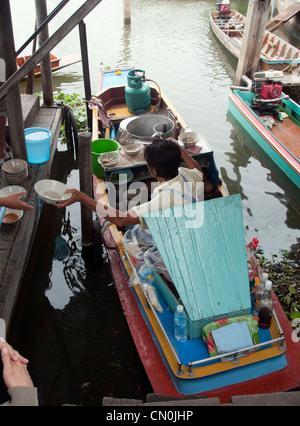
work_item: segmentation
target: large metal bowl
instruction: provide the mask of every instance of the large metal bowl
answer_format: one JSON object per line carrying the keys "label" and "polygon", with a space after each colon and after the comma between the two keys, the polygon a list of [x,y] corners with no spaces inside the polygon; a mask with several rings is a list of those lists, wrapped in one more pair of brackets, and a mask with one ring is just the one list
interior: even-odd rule
{"label": "large metal bowl", "polygon": [[147,115],[133,119],[127,125],[126,129],[129,135],[129,139],[138,139],[144,141],[152,141],[159,137],[165,139],[170,137],[174,137],[174,122],[167,117],[159,115],[153,115],[149,114],[151,115]]}

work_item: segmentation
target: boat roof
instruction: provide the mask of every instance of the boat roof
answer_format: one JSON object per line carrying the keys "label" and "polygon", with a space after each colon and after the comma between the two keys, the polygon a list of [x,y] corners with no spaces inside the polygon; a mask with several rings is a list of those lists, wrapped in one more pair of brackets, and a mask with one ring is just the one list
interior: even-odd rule
{"label": "boat roof", "polygon": [[191,320],[194,321],[228,315],[249,309],[251,305],[250,299],[249,284],[242,204],[240,194],[230,196],[151,212],[144,216],[145,220],[185,308]]}

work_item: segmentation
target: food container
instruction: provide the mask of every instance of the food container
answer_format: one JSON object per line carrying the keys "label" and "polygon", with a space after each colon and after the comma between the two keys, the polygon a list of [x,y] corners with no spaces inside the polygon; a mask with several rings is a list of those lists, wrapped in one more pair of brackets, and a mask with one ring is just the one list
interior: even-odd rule
{"label": "food container", "polygon": [[6,208],[5,212],[2,219],[2,224],[5,225],[12,225],[18,222],[23,216],[24,212],[21,210]]}
{"label": "food container", "polygon": [[34,188],[37,193],[42,200],[49,204],[54,204],[68,200],[72,194],[64,192],[68,189],[66,185],[61,182],[55,180],[47,179],[38,181],[35,185]]}
{"label": "food container", "polygon": [[178,140],[185,148],[188,148],[193,146],[198,142],[200,141],[201,137],[198,133],[194,132],[184,132],[179,135]]}
{"label": "food container", "polygon": [[50,157],[50,148],[52,133],[50,130],[43,128],[38,127],[29,128],[25,129],[25,138],[28,160],[28,162],[34,164],[40,164],[44,163],[48,161]]}
{"label": "food container", "polygon": [[98,161],[100,154],[109,152],[116,151],[120,148],[120,146],[118,142],[112,139],[100,138],[102,139],[97,139],[93,141],[92,142],[92,173],[96,176],[100,178],[104,178],[104,170],[102,166]]}
{"label": "food container", "polygon": [[2,168],[2,174],[5,181],[9,184],[19,184],[23,182],[27,179],[28,175],[28,164],[25,160],[19,159],[13,159],[3,163]]}
{"label": "food container", "polygon": [[102,166],[104,168],[110,168],[115,167],[118,162],[119,162],[121,157],[119,153],[117,152],[106,152],[108,153],[103,153],[98,157],[98,161]]}
{"label": "food container", "polygon": [[137,155],[144,147],[145,146],[141,143],[130,143],[130,142],[127,144],[122,146],[123,149],[126,155],[133,156]]}

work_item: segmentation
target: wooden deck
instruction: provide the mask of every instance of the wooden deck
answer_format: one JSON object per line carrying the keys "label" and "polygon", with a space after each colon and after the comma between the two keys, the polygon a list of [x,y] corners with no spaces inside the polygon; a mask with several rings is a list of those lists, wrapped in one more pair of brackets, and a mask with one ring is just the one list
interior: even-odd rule
{"label": "wooden deck", "polygon": [[272,128],[272,132],[283,144],[286,148],[300,160],[300,127],[290,119],[286,118],[281,122],[276,119],[276,124]]}
{"label": "wooden deck", "polygon": [[174,396],[155,394],[148,394],[144,403],[142,400],[134,399],[103,397],[102,406],[110,407],[115,406],[166,406],[172,407],[185,406],[189,406],[193,414],[189,417],[195,420],[195,415],[200,414],[197,410],[194,414],[193,411],[193,407],[214,406],[296,406],[300,406],[300,389],[290,392],[283,392],[267,394],[247,395],[242,395],[232,396],[228,403],[221,404],[219,398],[216,397],[212,398],[198,398],[192,395],[187,397],[184,399]]}
{"label": "wooden deck", "polygon": [[[30,254],[31,249],[39,217],[40,209],[36,207],[34,211],[24,212],[24,216],[20,222],[11,226],[3,224],[0,228],[0,318],[4,318],[8,331],[11,321],[14,307],[22,281]],[[34,185],[38,180],[49,177],[50,173],[57,140],[61,126],[61,117],[62,113],[60,108],[48,108],[40,107],[38,97],[29,95],[22,95],[23,117],[25,127],[41,127],[50,129],[53,133],[50,158],[48,162],[40,165],[33,165],[29,164],[29,169],[28,178],[20,185],[24,187],[27,192],[27,201],[38,203],[37,195],[34,190]],[[0,173],[0,189],[8,185],[2,178],[2,173]]]}

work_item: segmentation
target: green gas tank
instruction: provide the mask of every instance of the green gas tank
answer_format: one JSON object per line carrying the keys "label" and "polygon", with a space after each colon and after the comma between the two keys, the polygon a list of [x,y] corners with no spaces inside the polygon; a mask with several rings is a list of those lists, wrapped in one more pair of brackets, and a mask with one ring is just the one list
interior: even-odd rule
{"label": "green gas tank", "polygon": [[129,71],[127,77],[127,85],[125,88],[125,96],[127,107],[130,113],[135,114],[142,114],[150,110],[151,98],[150,89],[149,85],[145,80],[145,71],[136,69]]}

